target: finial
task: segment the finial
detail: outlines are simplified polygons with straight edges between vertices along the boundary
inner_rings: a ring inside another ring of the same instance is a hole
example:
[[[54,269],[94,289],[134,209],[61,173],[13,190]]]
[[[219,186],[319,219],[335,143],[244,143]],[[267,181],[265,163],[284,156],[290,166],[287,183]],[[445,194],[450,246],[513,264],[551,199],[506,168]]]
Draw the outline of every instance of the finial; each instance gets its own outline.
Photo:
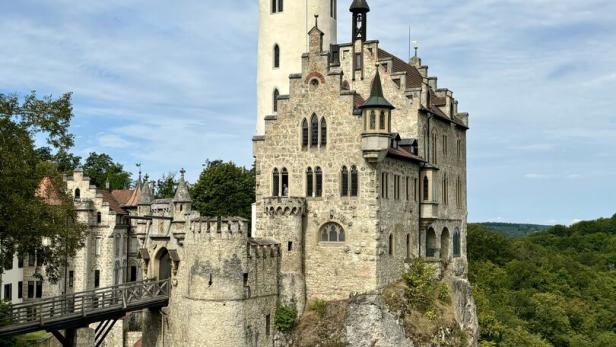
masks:
[[[149,177],[150,176],[146,173],[144,177],[145,181],[148,181]]]
[[[418,56],[418,51],[419,45],[417,41],[415,40],[413,41],[412,42],[414,46],[415,56],[416,59]]]
[[[136,163],[136,167],[138,167],[138,176],[140,182],[141,180],[141,174],[142,176],[141,168],[142,164],[140,163]]]
[[[181,177],[183,179],[186,172],[186,171],[183,167],[180,171]]]
[[[318,19],[319,15],[317,14],[314,15],[315,19],[315,27],[319,28],[318,27]]]

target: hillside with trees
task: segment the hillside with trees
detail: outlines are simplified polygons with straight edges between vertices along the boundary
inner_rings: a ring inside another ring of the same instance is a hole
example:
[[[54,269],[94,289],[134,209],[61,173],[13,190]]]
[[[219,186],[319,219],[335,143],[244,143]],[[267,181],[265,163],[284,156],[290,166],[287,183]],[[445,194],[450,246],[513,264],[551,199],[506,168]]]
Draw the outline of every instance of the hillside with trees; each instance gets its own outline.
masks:
[[[469,225],[468,239],[469,277],[474,286],[474,296],[477,303],[481,335],[480,346],[542,346],[601,347],[616,346],[616,215],[611,218],[577,223],[569,227],[557,226],[521,238],[511,239],[480,225]]]
[[[526,236],[531,234],[543,231],[551,227],[552,226],[547,225],[529,224],[511,223],[493,222],[488,222],[484,223],[476,223],[489,229],[500,233],[512,238]]]

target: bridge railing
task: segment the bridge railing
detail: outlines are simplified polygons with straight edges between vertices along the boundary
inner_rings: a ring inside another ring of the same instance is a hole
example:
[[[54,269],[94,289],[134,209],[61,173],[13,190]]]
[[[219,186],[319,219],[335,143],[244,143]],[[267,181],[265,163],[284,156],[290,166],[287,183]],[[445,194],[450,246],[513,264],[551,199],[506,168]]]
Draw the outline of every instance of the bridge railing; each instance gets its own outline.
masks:
[[[42,324],[52,321],[65,319],[74,316],[85,316],[96,312],[121,308],[125,308],[131,305],[151,299],[169,296],[169,284],[168,280],[155,281],[147,280],[146,281],[134,282],[102,288],[55,297],[47,298],[31,302],[12,305],[9,313],[11,325],[16,325],[37,323]]]

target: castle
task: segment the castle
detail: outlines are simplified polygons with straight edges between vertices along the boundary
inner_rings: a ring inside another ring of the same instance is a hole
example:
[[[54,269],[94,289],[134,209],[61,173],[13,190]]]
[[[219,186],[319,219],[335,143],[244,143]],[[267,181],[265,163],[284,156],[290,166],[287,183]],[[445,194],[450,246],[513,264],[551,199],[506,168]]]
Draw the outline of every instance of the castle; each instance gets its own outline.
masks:
[[[257,134],[253,139],[256,172],[255,230],[249,231],[248,221],[238,218],[208,218],[193,211],[186,183],[182,177],[174,200],[151,201],[148,183],[144,182],[138,204],[137,234],[145,277],[172,279],[170,306],[161,312],[144,312],[143,346],[268,346],[273,344],[275,309],[280,305],[294,305],[301,314],[311,299],[332,300],[346,298],[351,294],[378,290],[400,279],[410,258],[425,257],[451,276],[466,277],[466,136],[469,115],[459,112],[451,91],[437,88],[437,80],[416,55],[407,63],[379,47],[378,41],[367,40],[369,5],[363,0],[354,0],[351,6],[353,32],[350,44],[335,44],[336,1],[311,1],[313,8],[281,0],[261,0],[259,56]],[[305,52],[297,35],[305,30],[300,21],[312,12],[318,15],[312,17]]]
[[[466,134],[469,114],[458,112],[458,104],[450,90],[438,88],[436,77],[431,77],[417,54],[407,62],[385,51],[377,41],[367,40],[370,7],[365,0],[353,0],[350,8],[352,31],[350,43],[337,43],[337,0],[292,1],[259,0],[260,18],[257,83],[257,129],[253,141],[256,175],[256,198],[252,228],[244,218],[200,216],[193,208],[183,170],[174,198],[155,200],[151,181],[139,179],[135,190],[111,191],[97,190],[79,170],[67,179],[67,189],[74,195],[80,219],[91,227],[85,248],[70,262],[67,277],[68,289],[55,288],[59,292],[79,291],[142,279],[170,279],[171,287],[169,306],[160,311],[146,310],[141,314],[142,346],[272,346],[275,333],[274,316],[279,305],[294,305],[301,315],[309,301],[345,299],[354,294],[377,291],[400,279],[410,258],[423,257],[451,277],[465,279],[467,270],[466,251]],[[125,320],[124,326],[115,327],[105,345],[131,345],[137,337],[129,335],[131,320]]]

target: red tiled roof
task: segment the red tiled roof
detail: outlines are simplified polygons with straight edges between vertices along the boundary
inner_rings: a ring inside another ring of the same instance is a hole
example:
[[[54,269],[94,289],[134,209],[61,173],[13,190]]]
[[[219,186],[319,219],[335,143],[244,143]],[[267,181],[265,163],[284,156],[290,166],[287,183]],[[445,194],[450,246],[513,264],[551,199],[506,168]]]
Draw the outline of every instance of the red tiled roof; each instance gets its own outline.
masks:
[[[380,59],[392,59],[392,72],[406,72],[406,88],[420,88],[423,83],[423,78],[417,69],[413,66],[406,63],[402,60],[384,50],[379,48],[378,55]]]
[[[54,185],[53,187],[53,182],[49,176],[45,176],[41,181],[35,193],[36,196],[44,200],[46,204],[51,205],[61,205],[62,202],[56,191]]]
[[[419,162],[425,162],[425,160],[424,159],[409,152],[403,149],[399,148],[389,148],[388,151],[388,156],[394,157],[406,160],[414,161]]]
[[[140,194],[141,196],[141,183],[138,183],[135,188],[132,192],[131,196],[129,198],[123,205],[127,207],[135,207],[138,205]]]
[[[101,193],[103,197],[103,201],[109,203],[109,208],[113,211],[118,214],[125,214],[126,212],[122,209],[120,204],[114,197],[112,193],[104,190],[101,190],[97,193]]]
[[[125,205],[131,197],[133,193],[133,190],[127,189],[124,189],[120,190],[113,190],[111,193],[115,200],[121,205]]]

